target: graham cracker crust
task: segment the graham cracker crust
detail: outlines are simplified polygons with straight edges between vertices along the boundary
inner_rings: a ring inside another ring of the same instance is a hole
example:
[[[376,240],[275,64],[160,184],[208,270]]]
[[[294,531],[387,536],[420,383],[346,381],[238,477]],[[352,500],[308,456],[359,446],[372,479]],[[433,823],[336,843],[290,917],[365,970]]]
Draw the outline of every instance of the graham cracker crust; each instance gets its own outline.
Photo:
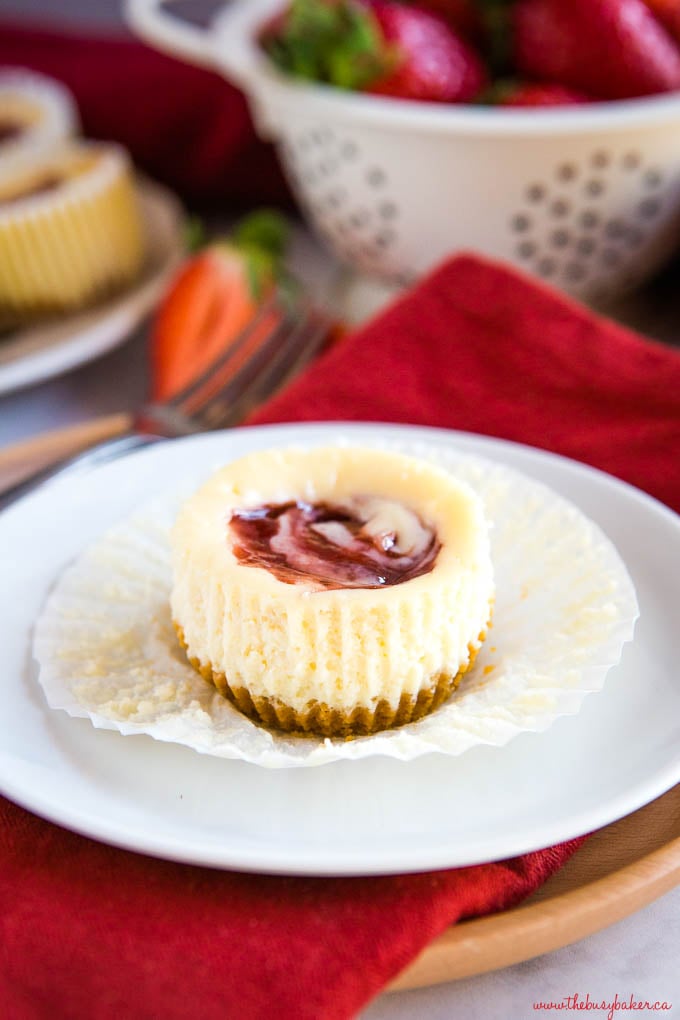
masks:
[[[189,662],[198,673],[251,720],[269,729],[298,735],[345,738],[367,735],[414,722],[435,710],[450,696],[473,665],[479,649],[468,645],[469,661],[453,676],[443,672],[434,676],[430,686],[419,691],[417,697],[403,693],[396,709],[382,698],[374,709],[364,706],[358,706],[350,712],[334,709],[324,702],[310,701],[305,712],[300,712],[276,698],[258,696],[253,698],[245,687],[232,687],[223,672],[215,671],[210,663],[203,664],[197,658],[188,656]],[[179,641],[186,653],[187,647],[182,627],[174,623]],[[478,636],[480,644],[486,639],[485,631]]]

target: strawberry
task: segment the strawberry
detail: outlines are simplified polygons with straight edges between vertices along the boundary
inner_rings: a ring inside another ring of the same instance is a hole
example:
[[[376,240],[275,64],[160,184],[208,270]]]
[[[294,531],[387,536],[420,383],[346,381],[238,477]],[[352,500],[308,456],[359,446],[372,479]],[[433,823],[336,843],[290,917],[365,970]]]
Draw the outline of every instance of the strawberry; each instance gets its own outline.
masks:
[[[447,102],[464,102],[477,96],[486,81],[481,60],[467,42],[443,20],[427,11],[388,0],[292,0],[290,6],[260,32],[260,42],[276,65],[283,70],[298,77],[325,82],[345,88],[402,98]]]
[[[180,269],[160,304],[151,335],[151,352],[154,400],[164,400],[173,396],[208,370],[252,321],[262,303],[282,276],[282,260],[288,225],[277,212],[262,210],[247,217],[237,226],[229,239],[214,242],[189,258]],[[264,327],[264,333],[272,326],[269,320]]]
[[[465,39],[477,41],[484,36],[484,26],[482,14],[477,0],[413,0],[411,6],[425,10],[439,17],[444,21],[456,32]]]
[[[477,97],[485,84],[486,76],[481,60],[473,49],[440,18],[426,11],[387,0],[370,0],[370,8],[378,23],[385,39],[397,55],[396,65],[386,74],[368,86],[370,93],[395,97],[440,102],[467,102]]]
[[[258,40],[275,65],[281,70],[298,78],[329,83],[343,88],[358,90],[385,74],[393,66],[394,56],[386,44],[376,20],[362,4],[353,0],[293,0],[289,5],[261,28]]]
[[[642,0],[517,0],[510,13],[514,32],[514,55],[517,71],[530,77],[553,81],[604,99],[616,99],[655,94],[680,88],[680,49]]]
[[[680,0],[645,0],[646,5],[656,16],[676,41],[680,43]]]
[[[496,83],[489,98],[492,104],[507,107],[549,107],[582,104],[592,102],[592,98],[586,94],[561,85],[549,82],[522,82],[518,83]]]

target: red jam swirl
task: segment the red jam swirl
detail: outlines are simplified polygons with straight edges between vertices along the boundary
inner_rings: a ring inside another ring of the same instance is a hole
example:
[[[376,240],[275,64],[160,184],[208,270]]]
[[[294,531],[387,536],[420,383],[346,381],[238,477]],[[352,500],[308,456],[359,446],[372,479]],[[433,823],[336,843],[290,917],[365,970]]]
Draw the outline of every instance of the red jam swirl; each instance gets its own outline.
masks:
[[[13,141],[20,137],[25,132],[25,128],[23,124],[9,120],[0,120],[0,144],[11,141]]]
[[[289,584],[313,582],[318,589],[361,588],[379,588],[403,583],[431,571],[441,546],[434,530],[411,511],[406,511],[412,523],[403,536],[388,527],[381,528],[375,513],[375,499],[358,497],[348,505],[334,505],[329,503],[285,502],[232,511],[229,521],[233,555],[244,565],[265,568],[279,580]]]

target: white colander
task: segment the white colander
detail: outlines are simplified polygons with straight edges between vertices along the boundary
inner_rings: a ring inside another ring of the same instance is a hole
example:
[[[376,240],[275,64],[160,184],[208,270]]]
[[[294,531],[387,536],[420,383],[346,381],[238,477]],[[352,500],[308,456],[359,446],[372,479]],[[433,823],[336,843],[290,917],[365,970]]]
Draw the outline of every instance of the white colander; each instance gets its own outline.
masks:
[[[283,6],[284,0],[233,0],[205,31],[165,12],[162,0],[127,0],[128,17],[135,30],[160,48],[222,72],[247,92],[260,135],[276,142],[291,187],[315,228],[343,260],[386,281],[409,280],[458,249],[475,250],[515,263],[578,296],[601,302],[632,288],[649,276],[680,242],[680,94],[570,108],[525,110],[427,104],[347,93],[327,86],[294,82],[273,69],[254,41],[256,30],[267,17]]]

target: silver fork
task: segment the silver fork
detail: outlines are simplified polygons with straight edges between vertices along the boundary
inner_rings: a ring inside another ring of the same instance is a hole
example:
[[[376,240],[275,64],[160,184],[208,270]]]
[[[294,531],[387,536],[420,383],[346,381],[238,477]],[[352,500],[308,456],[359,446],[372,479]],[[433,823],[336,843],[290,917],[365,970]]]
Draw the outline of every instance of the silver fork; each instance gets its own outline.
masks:
[[[0,508],[6,507],[51,479],[105,463],[144,445],[203,431],[234,426],[302,369],[320,348],[328,334],[331,324],[330,317],[300,292],[295,295],[287,288],[279,288],[259,309],[257,315],[204,373],[170,400],[144,405],[131,416],[129,430],[119,437],[96,445],[83,453],[42,470],[0,492]]]

